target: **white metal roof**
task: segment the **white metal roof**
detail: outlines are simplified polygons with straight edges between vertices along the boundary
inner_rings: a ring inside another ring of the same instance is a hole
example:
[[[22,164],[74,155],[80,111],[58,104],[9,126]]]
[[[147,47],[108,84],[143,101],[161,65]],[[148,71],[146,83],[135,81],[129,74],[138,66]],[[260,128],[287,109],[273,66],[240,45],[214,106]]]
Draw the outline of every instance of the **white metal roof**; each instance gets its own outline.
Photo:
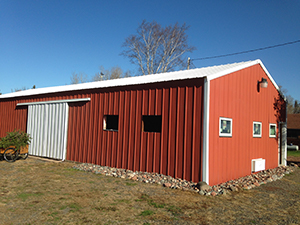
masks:
[[[21,91],[0,95],[0,99],[3,98],[7,98],[27,96],[43,94],[71,91],[83,90],[99,88],[103,88],[123,86],[144,84],[160,82],[180,80],[207,77],[208,80],[211,80],[254,65],[256,64],[260,64],[276,88],[278,89],[277,85],[259,58],[258,60],[243,62],[229,64],[223,65],[200,68],[195,69],[164,73],[141,76],[101,81],[78,84],[51,87],[32,89]]]

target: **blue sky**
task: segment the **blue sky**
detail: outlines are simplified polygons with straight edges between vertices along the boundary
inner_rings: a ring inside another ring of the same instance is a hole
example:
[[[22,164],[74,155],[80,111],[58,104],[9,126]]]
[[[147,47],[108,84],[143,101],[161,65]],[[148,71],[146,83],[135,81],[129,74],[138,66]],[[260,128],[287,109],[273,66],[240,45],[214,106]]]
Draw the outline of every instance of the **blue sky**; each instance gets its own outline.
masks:
[[[197,50],[184,56],[194,59],[243,51],[294,41],[300,39],[300,1],[293,0],[287,1],[239,1],[235,0],[219,1],[183,0],[161,1],[153,0],[149,1],[133,0],[122,1],[118,0],[103,1],[97,0],[80,1],[72,0],[0,0],[0,93],[10,93],[13,89],[25,87],[30,88],[35,84],[37,88],[70,84],[70,78],[73,72],[82,72],[91,77],[98,72],[101,65],[108,69],[114,66],[119,66],[124,70],[136,70],[136,66],[131,64],[128,59],[120,55],[125,38],[131,34],[135,34],[137,28],[144,19],[149,22],[156,21],[164,26],[177,23],[181,24],[185,23],[191,27],[187,32],[189,39],[189,44],[195,46]],[[207,60],[194,60],[192,68],[210,66],[257,59],[261,59],[277,84],[282,85],[294,99],[300,100],[300,42],[296,44],[245,54]]]

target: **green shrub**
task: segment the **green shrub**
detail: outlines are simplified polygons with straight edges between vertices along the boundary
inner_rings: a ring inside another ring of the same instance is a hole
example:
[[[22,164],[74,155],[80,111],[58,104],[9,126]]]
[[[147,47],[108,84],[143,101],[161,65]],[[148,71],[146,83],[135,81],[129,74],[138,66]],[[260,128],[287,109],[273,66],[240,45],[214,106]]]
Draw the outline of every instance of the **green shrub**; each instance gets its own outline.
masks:
[[[0,139],[0,148],[4,148],[5,149],[11,146],[15,146],[17,148],[15,149],[20,149],[20,147],[24,147],[30,144],[32,137],[31,139],[30,135],[23,131],[19,130],[15,130],[12,132],[7,132],[7,135],[4,137]]]

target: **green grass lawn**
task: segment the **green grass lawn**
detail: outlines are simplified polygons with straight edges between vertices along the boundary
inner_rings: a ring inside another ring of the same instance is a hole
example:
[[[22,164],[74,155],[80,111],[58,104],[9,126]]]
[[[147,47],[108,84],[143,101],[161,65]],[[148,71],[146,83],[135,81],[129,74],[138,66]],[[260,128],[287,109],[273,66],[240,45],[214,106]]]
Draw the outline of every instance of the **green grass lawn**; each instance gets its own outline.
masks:
[[[288,156],[300,157],[300,151],[288,151],[287,153],[287,157]]]

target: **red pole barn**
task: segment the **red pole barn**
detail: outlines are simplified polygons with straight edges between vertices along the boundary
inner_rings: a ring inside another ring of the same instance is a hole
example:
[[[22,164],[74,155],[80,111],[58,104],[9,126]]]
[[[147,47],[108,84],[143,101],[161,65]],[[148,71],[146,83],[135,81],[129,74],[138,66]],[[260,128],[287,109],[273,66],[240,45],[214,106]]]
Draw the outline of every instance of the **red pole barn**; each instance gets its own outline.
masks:
[[[0,138],[15,129],[20,129],[29,133],[33,139],[29,147],[29,154],[44,157],[90,163],[139,171],[155,172],[196,182],[204,181],[212,185],[247,175],[260,170],[273,168],[286,163],[286,114],[285,99],[280,93],[278,86],[260,60],[251,61],[189,70],[72,85],[34,89],[0,95]]]

